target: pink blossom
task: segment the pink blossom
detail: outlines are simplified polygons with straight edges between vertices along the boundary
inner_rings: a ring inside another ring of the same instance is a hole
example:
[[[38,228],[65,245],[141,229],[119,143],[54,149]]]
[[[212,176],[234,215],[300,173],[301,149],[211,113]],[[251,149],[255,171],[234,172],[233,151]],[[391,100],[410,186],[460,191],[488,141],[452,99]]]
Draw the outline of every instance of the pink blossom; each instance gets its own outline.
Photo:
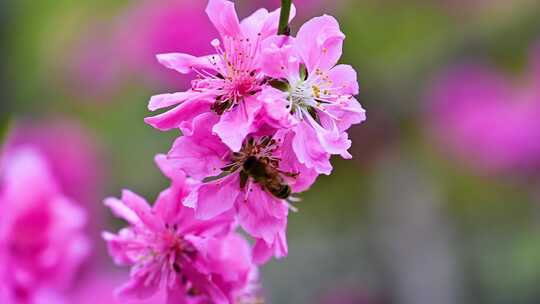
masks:
[[[4,155],[0,168],[1,173],[0,188],[0,205],[3,210],[0,214],[0,297],[4,297],[2,303],[57,303],[61,301],[58,294],[70,286],[77,270],[89,253],[89,242],[83,233],[86,217],[83,210],[62,193],[45,160],[34,147],[26,146],[15,149]]]
[[[276,79],[287,79],[287,90],[280,95],[288,101],[288,107],[291,113],[299,122],[293,129],[295,135],[293,141],[293,148],[300,162],[304,164],[309,168],[314,168],[320,173],[329,174],[332,168],[329,161],[329,155],[338,154],[345,158],[351,157],[347,150],[351,147],[351,143],[346,132],[351,125],[363,122],[366,118],[364,110],[353,96],[358,94],[357,74],[350,65],[336,65],[342,53],[342,47],[345,36],[340,30],[338,22],[331,16],[325,15],[313,19],[305,23],[300,29],[296,38],[291,38],[283,36],[274,36],[265,41],[263,47],[263,72]],[[280,93],[273,89],[268,90],[274,90],[274,94]]]
[[[316,172],[298,163],[292,149],[292,133],[282,130],[277,131],[265,125],[258,128],[257,132],[249,134],[238,152],[233,151],[212,132],[212,127],[219,118],[211,112],[200,116],[194,119],[192,134],[178,138],[167,156],[174,167],[199,180],[205,180],[214,176],[212,181],[201,183],[184,203],[188,206],[194,208],[196,217],[205,220],[233,210],[237,213],[240,225],[258,241],[255,247],[255,259],[260,263],[272,256],[281,257],[287,254],[285,231],[287,222],[288,204],[285,200],[290,194],[303,191],[310,187],[317,176]]]
[[[508,78],[493,69],[480,66],[464,66],[444,73],[435,83],[429,95],[429,124],[432,137],[452,156],[456,156],[472,167],[488,172],[506,172],[517,169],[526,171],[533,170],[540,165],[540,122],[537,117],[540,113],[540,87],[535,77],[518,85],[512,84]]]
[[[160,155],[155,159],[164,172],[172,181],[172,186],[160,194],[154,206],[150,207],[144,199],[129,191],[124,191],[121,200],[109,198],[104,203],[111,208],[114,214],[126,220],[131,226],[120,230],[118,234],[104,233],[103,235],[108,244],[110,253],[118,265],[132,265],[131,280],[117,291],[121,297],[141,299],[149,298],[161,290],[166,293],[167,303],[233,303],[248,285],[251,272],[253,268],[250,249],[246,241],[234,232],[234,219],[232,213],[225,213],[208,221],[201,221],[195,218],[194,210],[183,206],[182,203],[195,183],[187,179],[181,171],[171,168],[165,156]]]
[[[251,132],[255,117],[261,109],[262,105],[258,100],[257,96],[266,80],[260,66],[261,59],[260,54],[262,41],[277,32],[280,11],[276,10],[270,13],[264,9],[258,10],[250,16],[240,22],[235,11],[234,3],[224,0],[210,0],[206,10],[207,14],[221,36],[221,40],[215,38],[211,43],[217,53],[202,57],[195,57],[191,55],[180,53],[161,54],[157,56],[160,63],[167,67],[183,74],[195,72],[198,77],[192,83],[191,89],[185,92],[178,93],[157,95],[151,98],[149,105],[151,111],[173,107],[164,113],[145,119],[147,123],[161,130],[166,130],[189,124],[197,115],[212,111],[218,114],[220,118],[212,129],[232,150],[236,151],[240,149],[246,135]]]

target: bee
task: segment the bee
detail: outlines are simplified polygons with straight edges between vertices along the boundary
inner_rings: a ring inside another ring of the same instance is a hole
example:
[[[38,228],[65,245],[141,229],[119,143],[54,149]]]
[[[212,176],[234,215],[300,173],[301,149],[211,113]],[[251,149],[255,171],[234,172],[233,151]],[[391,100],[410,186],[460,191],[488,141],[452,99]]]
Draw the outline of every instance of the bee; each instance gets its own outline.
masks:
[[[240,185],[243,190],[250,176],[254,181],[254,182],[259,184],[276,197],[281,199],[285,199],[289,197],[291,193],[291,187],[285,183],[280,171],[273,166],[268,158],[264,157],[249,156],[244,160],[240,174]]]

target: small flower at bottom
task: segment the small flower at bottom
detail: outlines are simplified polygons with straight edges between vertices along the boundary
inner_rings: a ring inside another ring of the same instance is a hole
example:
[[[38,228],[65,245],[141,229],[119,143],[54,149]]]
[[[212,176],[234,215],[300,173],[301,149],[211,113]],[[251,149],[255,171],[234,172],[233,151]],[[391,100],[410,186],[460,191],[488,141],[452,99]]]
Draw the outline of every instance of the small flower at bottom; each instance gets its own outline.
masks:
[[[158,156],[157,161],[165,174],[172,178],[172,186],[160,194],[154,206],[150,207],[144,199],[129,191],[124,191],[121,200],[110,198],[104,202],[115,214],[125,219],[131,225],[115,234],[105,232],[103,236],[108,244],[110,253],[117,264],[132,266],[131,280],[117,291],[120,297],[143,299],[148,298],[159,292],[165,292],[167,296],[167,303],[235,303],[248,286],[250,274],[254,269],[249,246],[243,238],[234,232],[234,216],[230,213],[226,213],[207,221],[196,220],[193,209],[182,206],[182,202],[188,194],[192,186],[182,173],[169,171],[166,160],[163,156]]]

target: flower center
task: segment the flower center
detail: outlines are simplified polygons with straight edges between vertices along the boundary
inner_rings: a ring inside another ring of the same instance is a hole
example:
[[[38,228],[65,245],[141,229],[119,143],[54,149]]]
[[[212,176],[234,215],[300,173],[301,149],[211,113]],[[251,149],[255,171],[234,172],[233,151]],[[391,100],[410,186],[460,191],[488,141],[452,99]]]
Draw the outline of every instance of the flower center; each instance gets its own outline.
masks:
[[[289,96],[291,103],[291,111],[295,112],[299,110],[300,108],[305,109],[316,106],[317,104],[315,100],[316,96],[319,95],[320,89],[316,86],[312,86],[306,81],[300,80],[296,85],[292,87],[290,91]]]
[[[182,256],[186,256],[193,259],[196,254],[196,248],[188,241],[183,238],[178,232],[178,224],[171,225],[167,223],[165,225],[165,230],[162,236],[163,245],[165,250],[173,255],[177,258]]]
[[[221,42],[216,39],[211,42],[217,54],[209,58],[210,62],[214,68],[214,72],[204,71],[196,71],[198,74],[198,78],[193,85],[193,89],[203,92],[207,92],[215,96],[215,102],[212,106],[212,110],[220,115],[242,102],[244,98],[255,94],[261,90],[261,84],[265,76],[257,69],[256,58],[260,48],[260,33],[254,42],[249,38],[244,38],[224,37],[223,42],[224,48],[221,47]]]
[[[272,156],[279,148],[279,141],[277,141],[270,136],[264,136],[258,139],[251,137],[245,140],[244,144],[239,152],[233,152],[231,158],[231,163],[221,169],[230,173],[234,172],[243,167],[245,163],[254,159],[266,159],[269,164],[276,168],[279,166],[279,158]]]

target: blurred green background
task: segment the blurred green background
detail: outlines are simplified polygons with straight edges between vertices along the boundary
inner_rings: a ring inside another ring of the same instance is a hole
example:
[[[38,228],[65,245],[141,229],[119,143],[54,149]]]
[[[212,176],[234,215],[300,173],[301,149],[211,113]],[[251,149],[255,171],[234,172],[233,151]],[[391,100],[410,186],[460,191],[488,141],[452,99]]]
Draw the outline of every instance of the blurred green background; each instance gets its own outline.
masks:
[[[352,64],[358,72],[361,91],[359,99],[368,113],[368,121],[351,129],[353,161],[334,159],[335,168],[331,176],[322,176],[310,191],[302,195],[299,212],[289,215],[289,258],[266,265],[261,272],[269,303],[367,303],[444,304],[449,303],[540,304],[540,199],[537,176],[532,175],[484,174],[448,157],[435,146],[426,131],[425,95],[435,74],[459,62],[486,62],[510,75],[518,75],[527,69],[529,47],[540,39],[539,1],[390,0],[298,2],[300,20],[327,13],[337,16],[347,37],[342,62]],[[136,24],[145,27],[144,16],[127,26],[128,35],[116,35],[115,31],[140,1],[5,0],[0,2],[2,71],[0,115],[2,121],[65,119],[78,122],[95,138],[101,152],[99,165],[105,169],[100,196],[118,195],[121,188],[129,188],[152,200],[167,183],[153,163],[154,154],[168,151],[176,132],[159,132],[144,124],[147,101],[152,94],[182,90],[188,83],[148,76],[161,68],[150,58],[141,58],[149,64],[139,65],[124,62],[122,46],[128,51],[145,45],[143,35],[138,46],[117,39],[139,39]],[[172,26],[183,27],[207,45],[215,33],[200,38],[198,26],[180,16]],[[236,1],[243,17],[254,7],[252,0]],[[273,1],[258,1],[271,9],[277,8]],[[154,5],[168,6],[167,2],[153,1]]]

